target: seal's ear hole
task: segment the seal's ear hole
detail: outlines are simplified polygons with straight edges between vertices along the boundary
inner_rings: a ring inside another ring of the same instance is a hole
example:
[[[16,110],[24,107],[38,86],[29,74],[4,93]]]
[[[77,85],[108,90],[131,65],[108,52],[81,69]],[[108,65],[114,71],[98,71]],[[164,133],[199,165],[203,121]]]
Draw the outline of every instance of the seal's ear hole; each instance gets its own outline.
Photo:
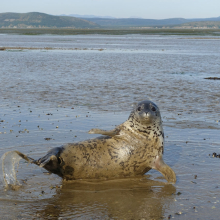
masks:
[[[154,106],[150,109],[153,111],[156,111],[156,108]]]
[[[141,107],[139,107],[138,106],[137,111],[141,111]]]

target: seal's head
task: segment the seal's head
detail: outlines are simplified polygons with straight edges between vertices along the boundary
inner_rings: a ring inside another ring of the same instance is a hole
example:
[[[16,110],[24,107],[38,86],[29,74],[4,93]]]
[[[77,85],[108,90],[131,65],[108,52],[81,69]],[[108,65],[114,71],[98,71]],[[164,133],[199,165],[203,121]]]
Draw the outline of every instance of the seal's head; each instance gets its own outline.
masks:
[[[162,123],[159,109],[156,104],[151,101],[147,100],[145,101],[143,101],[137,104],[134,109],[131,113],[128,120],[131,121],[136,124],[147,125],[157,123],[155,124],[160,124]]]

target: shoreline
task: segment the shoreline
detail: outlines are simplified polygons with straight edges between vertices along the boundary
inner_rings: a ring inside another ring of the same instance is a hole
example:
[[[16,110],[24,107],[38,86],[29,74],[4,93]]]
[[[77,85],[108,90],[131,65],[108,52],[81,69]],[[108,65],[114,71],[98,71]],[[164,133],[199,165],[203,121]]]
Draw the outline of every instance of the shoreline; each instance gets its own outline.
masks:
[[[94,34],[115,35],[140,34],[147,35],[180,35],[197,35],[202,36],[207,35],[216,36],[220,36],[220,29],[176,29],[154,28],[147,28],[141,29],[133,28],[113,29],[115,28],[109,29],[75,29],[55,28],[57,29],[49,28],[33,28],[28,29],[6,28],[0,28],[0,34],[9,34],[30,35],[40,35],[44,34],[57,35],[83,35]]]

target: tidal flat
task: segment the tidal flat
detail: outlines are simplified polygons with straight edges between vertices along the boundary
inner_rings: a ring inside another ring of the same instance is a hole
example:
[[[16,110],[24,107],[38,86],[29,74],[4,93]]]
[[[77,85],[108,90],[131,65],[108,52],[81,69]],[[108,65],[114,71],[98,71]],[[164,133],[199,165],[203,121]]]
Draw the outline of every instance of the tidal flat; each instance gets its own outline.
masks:
[[[212,153],[220,154],[220,81],[204,79],[211,77],[220,77],[220,36],[149,35],[132,34],[122,35],[105,35],[101,34],[83,35],[34,35],[0,34],[0,48],[6,48],[0,51],[1,64],[0,73],[0,156],[9,151],[18,150],[36,159],[42,156],[53,147],[58,147],[65,143],[81,141],[99,136],[86,133],[92,128],[112,129],[127,119],[135,103],[148,99],[153,101],[159,106],[162,116],[165,135],[165,145],[164,160],[175,172],[177,176],[177,183],[173,185],[168,184],[161,174],[153,169],[142,178],[102,181],[85,181],[81,180],[66,182],[56,175],[49,175],[45,170],[21,160],[18,168],[17,177],[21,187],[17,190],[5,190],[3,179],[1,173],[0,194],[0,206],[1,218],[6,219],[218,219],[220,204],[220,178],[218,174],[220,167],[220,158],[212,157]]]
[[[29,35],[43,35],[47,34],[52,35],[89,35],[93,34],[108,35],[126,35],[131,34],[152,35],[191,35],[208,36],[206,35],[213,36],[219,36],[220,34],[220,29],[197,28],[187,29],[165,28],[161,28],[139,27],[132,27],[128,28],[122,27],[114,27],[116,28],[104,29],[106,28],[94,29],[83,29],[61,28],[30,28],[26,29],[14,28],[0,28],[0,34],[8,34]]]

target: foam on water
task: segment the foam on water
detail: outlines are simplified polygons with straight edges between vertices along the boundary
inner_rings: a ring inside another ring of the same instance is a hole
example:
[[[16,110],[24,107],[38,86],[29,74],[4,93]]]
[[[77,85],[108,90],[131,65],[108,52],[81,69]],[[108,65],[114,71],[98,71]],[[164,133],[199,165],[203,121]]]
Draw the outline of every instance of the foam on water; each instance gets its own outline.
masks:
[[[19,186],[20,184],[18,180],[17,179],[16,174],[19,164],[19,162],[21,158],[15,151],[10,151],[3,154],[5,155],[2,156],[0,161],[2,166],[2,174],[0,177],[4,184],[6,188],[6,189],[10,187],[15,188],[15,186]]]

